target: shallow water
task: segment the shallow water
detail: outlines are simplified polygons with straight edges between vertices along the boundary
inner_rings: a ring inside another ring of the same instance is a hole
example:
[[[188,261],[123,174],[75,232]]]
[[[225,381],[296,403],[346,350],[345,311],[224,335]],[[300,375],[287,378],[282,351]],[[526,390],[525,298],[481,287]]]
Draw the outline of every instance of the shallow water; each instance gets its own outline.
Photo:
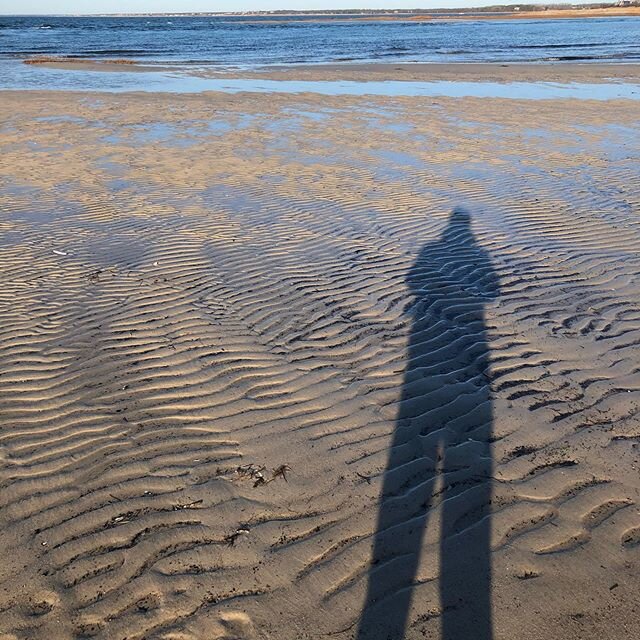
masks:
[[[144,92],[199,93],[208,91],[230,93],[250,92],[255,93],[312,93],[324,95],[438,97],[462,97],[524,99],[561,99],[565,98],[599,100],[623,99],[640,100],[640,85],[628,83],[579,83],[513,82],[509,83],[448,81],[423,82],[419,81],[311,81],[232,78],[202,78],[180,73],[107,72],[76,70],[71,71],[29,66],[14,62],[0,63],[0,89],[17,90],[37,90],[46,89],[116,93],[138,91]]]

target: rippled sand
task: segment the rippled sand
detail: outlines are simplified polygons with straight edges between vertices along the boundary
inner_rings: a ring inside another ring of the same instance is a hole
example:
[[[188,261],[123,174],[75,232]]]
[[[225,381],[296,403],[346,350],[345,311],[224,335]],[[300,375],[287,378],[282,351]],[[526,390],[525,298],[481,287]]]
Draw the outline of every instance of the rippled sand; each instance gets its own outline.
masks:
[[[193,96],[2,93],[0,115],[0,412],[0,637],[125,639],[347,638],[413,638],[632,639],[639,629],[640,247],[640,108],[635,102],[525,101],[230,95]]]

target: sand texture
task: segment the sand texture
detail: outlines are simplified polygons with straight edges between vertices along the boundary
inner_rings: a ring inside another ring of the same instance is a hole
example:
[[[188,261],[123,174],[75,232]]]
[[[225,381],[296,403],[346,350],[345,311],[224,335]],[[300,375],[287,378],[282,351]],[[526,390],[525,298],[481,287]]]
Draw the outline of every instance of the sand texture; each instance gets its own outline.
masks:
[[[633,640],[640,627],[640,216],[640,102],[615,102],[238,95],[3,93],[0,99],[0,636],[4,640],[94,638],[109,640],[317,639]]]
[[[291,67],[274,65],[255,70],[223,69],[213,71],[201,69],[191,72],[195,75],[209,77],[259,78],[277,80],[332,80],[365,82],[374,81],[416,81],[513,82],[545,82],[597,84],[615,82],[639,83],[640,79],[640,64],[628,63],[616,65],[605,63],[476,63],[400,63],[321,64]],[[144,67],[109,65],[102,63],[82,66],[70,63],[64,65],[58,62],[45,65],[58,68],[124,71]]]
[[[381,82],[386,81],[424,81],[429,82],[452,81],[475,82],[543,82],[600,84],[614,82],[640,83],[640,64],[634,63],[617,64],[603,63],[477,63],[396,63],[321,64],[288,66],[273,65],[254,69],[230,68],[226,67],[189,69],[181,68],[180,72],[199,77],[228,78],[254,78],[276,80]],[[59,57],[36,57],[24,59],[25,63],[58,70],[120,73],[167,73],[176,70],[162,65],[151,66],[138,63],[122,64],[110,60],[78,59]]]

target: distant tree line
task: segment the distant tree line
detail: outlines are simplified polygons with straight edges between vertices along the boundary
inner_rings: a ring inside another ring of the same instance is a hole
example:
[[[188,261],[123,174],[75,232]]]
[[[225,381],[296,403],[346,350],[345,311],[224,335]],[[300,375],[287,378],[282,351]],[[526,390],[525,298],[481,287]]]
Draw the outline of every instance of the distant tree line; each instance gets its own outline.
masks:
[[[619,0],[615,2],[608,2],[581,4],[560,3],[556,4],[517,4],[454,8],[448,7],[423,9],[419,8],[395,9],[386,10],[382,9],[334,9],[312,10],[278,10],[247,12],[231,12],[232,15],[250,14],[255,15],[320,15],[412,15],[446,13],[482,13],[487,12],[492,13],[522,11],[533,11],[612,8],[623,5],[640,6],[640,0]]]
[[[181,12],[142,14],[116,14],[123,15],[192,16],[305,16],[384,16],[388,15],[411,16],[445,13],[465,14],[492,13],[534,12],[552,10],[603,9],[624,6],[640,6],[640,0],[618,0],[614,2],[608,2],[581,4],[518,4],[483,6],[479,7],[434,8],[424,9],[418,8],[396,9],[334,9],[312,10],[289,10],[214,12]]]

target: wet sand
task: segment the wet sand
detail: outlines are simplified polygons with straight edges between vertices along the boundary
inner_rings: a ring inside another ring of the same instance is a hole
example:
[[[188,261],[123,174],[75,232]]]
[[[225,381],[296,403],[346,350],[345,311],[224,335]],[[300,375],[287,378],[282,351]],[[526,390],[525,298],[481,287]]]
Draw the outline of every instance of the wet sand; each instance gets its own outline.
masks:
[[[550,82],[567,83],[636,82],[640,80],[640,64],[572,63],[557,63],[368,63],[301,65],[295,67],[273,66],[251,71],[246,70],[196,71],[197,75],[210,76],[247,77],[280,80],[342,80],[363,82],[392,80],[413,81],[515,82]]]
[[[270,66],[253,69],[245,69],[222,67],[168,67],[163,65],[119,64],[109,60],[69,59],[35,59],[35,66],[69,71],[136,72],[159,72],[178,71],[194,76],[231,79],[238,78],[254,78],[272,80],[331,81],[377,82],[390,80],[399,81],[411,81],[516,82],[600,83],[605,82],[640,82],[640,64],[580,63],[358,63]]]
[[[236,94],[179,95],[1,92],[0,97],[0,274],[0,637],[194,640],[204,638],[433,638],[621,640],[634,638],[640,622],[639,346],[640,342],[640,107],[634,101],[550,101]]]

